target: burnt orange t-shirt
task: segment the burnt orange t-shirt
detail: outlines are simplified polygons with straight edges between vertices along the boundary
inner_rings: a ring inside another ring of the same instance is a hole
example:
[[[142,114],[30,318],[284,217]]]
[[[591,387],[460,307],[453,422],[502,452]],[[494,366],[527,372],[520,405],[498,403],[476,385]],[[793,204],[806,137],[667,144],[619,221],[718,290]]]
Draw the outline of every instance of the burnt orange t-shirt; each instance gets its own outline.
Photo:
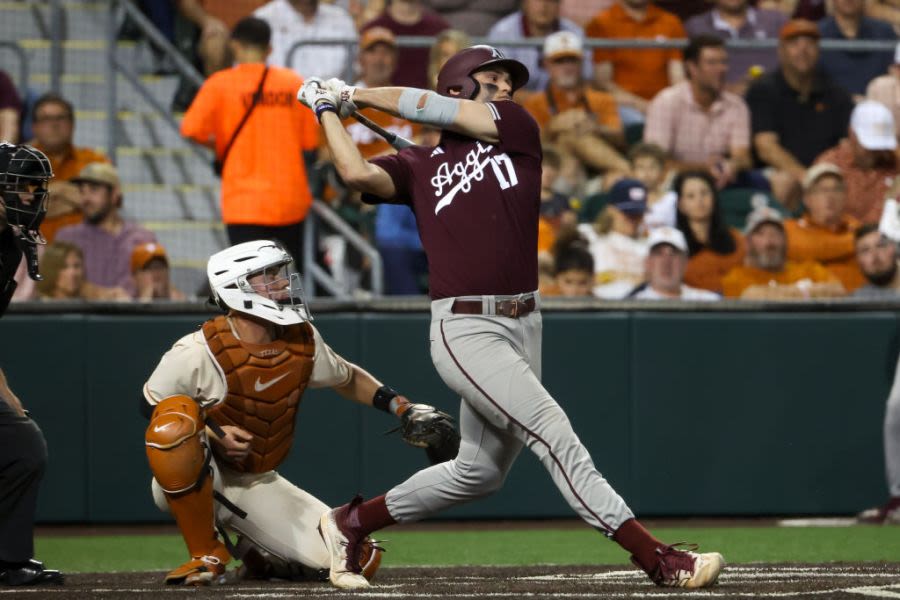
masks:
[[[775,273],[770,271],[743,265],[734,268],[722,279],[724,297],[739,298],[747,288],[756,285],[767,285],[771,283],[782,285],[789,285],[804,280],[808,280],[814,283],[837,282],[837,278],[823,266],[814,262],[804,262],[800,263],[787,261],[782,271]]]
[[[318,142],[318,124],[313,113],[296,100],[296,94],[304,79],[289,69],[272,66],[266,79],[261,100],[249,118],[233,144],[224,166],[222,177],[222,217],[225,224],[252,224],[266,226],[283,226],[298,223],[305,217],[312,200],[303,160],[303,151],[316,149]],[[265,64],[242,64],[214,73],[203,85],[185,115],[181,125],[181,134],[203,144],[214,142],[217,156],[221,157],[227,144],[247,110],[261,79]]]
[[[736,230],[732,229],[730,233],[736,244],[736,250],[730,254],[719,254],[707,248],[703,249],[689,259],[687,265],[684,276],[684,283],[689,286],[722,293],[722,280],[733,268],[743,264],[746,248],[743,236]]]
[[[583,108],[593,115],[599,123],[615,130],[621,130],[622,126],[616,103],[611,94],[584,86],[582,90],[571,92],[560,90],[551,84],[547,89],[530,95],[526,99],[522,104],[543,130],[554,115],[575,108]]]
[[[677,49],[637,49],[633,48],[615,49],[598,48],[594,52],[593,63],[611,62],[613,67],[613,80],[621,88],[649,100],[671,83],[668,76],[668,62],[674,60],[681,61],[681,52]],[[676,16],[650,4],[643,21],[635,21],[618,2],[598,15],[586,26],[585,35],[590,38],[620,39],[641,38],[661,40],[681,39],[687,36],[680,20]]]
[[[852,217],[845,215],[840,226],[833,230],[815,225],[805,218],[786,220],[784,224],[788,244],[787,249],[787,259],[797,261],[815,261],[821,264],[838,278],[849,293],[865,283],[865,278],[857,263],[855,249],[855,232],[861,224]]]
[[[76,177],[86,165],[95,162],[109,163],[109,159],[105,155],[90,148],[73,146],[63,155],[50,156],[38,143],[31,144],[48,155],[54,176],[52,181],[68,181]],[[51,217],[45,218],[41,225],[40,230],[48,243],[52,242],[58,230],[64,227],[82,222],[82,214],[80,209],[73,207],[70,211]]]

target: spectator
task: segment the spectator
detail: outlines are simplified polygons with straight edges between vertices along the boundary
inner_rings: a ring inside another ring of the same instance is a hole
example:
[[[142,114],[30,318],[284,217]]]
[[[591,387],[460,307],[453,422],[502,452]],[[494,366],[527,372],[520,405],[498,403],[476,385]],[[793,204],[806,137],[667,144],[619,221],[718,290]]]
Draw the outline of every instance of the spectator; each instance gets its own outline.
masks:
[[[232,62],[228,47],[229,32],[239,20],[249,15],[266,3],[266,0],[176,0],[177,7],[183,16],[196,25],[199,30],[199,38],[197,42],[197,50],[203,65],[204,72],[207,76],[228,66]]]
[[[639,181],[632,179],[620,179],[609,191],[609,202],[602,210],[593,224],[580,224],[578,230],[588,243],[588,248],[594,260],[595,274],[594,295],[602,298],[622,299],[643,279],[643,263],[647,253],[645,240],[640,237],[642,216],[646,210],[647,189]]]
[[[429,60],[427,72],[428,82],[428,89],[435,89],[437,82],[437,76],[440,70],[449,58],[459,51],[472,45],[469,36],[464,32],[458,30],[450,29],[444,31],[437,36],[434,44],[429,51]]]
[[[626,125],[635,122],[642,122],[650,100],[662,89],[683,80],[684,75],[680,52],[675,49],[605,49],[599,48],[594,51],[594,80],[599,87],[613,93],[619,105],[633,110],[623,110],[623,120]],[[678,18],[656,6],[648,0],[618,0],[613,6],[595,16],[586,28],[586,37],[614,39],[642,38],[660,40],[685,38],[686,34]]]
[[[44,278],[36,284],[34,291],[38,299],[45,300],[131,300],[131,295],[120,287],[110,288],[93,285],[85,280],[84,256],[80,247],[67,242],[57,241],[45,247],[41,255],[41,268]]]
[[[835,144],[844,136],[852,107],[851,97],[817,68],[819,53],[819,31],[815,24],[806,20],[796,19],[788,22],[781,30],[778,52],[780,62],[778,70],[762,76],[749,87],[746,99],[751,111],[753,144],[759,162],[775,171],[770,177],[773,193],[784,204],[792,209],[797,207],[801,182],[807,169],[818,155]]]
[[[744,265],[735,267],[723,279],[723,289],[725,297],[759,300],[786,300],[835,297],[844,295],[845,291],[837,278],[821,265],[814,262],[797,263],[786,260],[786,238],[782,216],[776,211],[768,207],[758,207],[748,217],[745,232],[747,247]]]
[[[437,14],[423,6],[422,0],[390,0],[384,13],[364,26],[361,33],[375,27],[384,28],[390,31],[396,36],[434,36],[449,28],[447,21]],[[407,87],[428,88],[428,73],[429,47],[408,47],[397,50],[397,67],[392,78],[393,85]]]
[[[579,55],[581,46],[580,41],[584,34],[583,28],[568,19],[560,17],[560,0],[521,0],[519,10],[503,18],[492,27],[487,36],[495,46],[501,49],[506,57],[520,61],[529,69],[529,80],[524,89],[532,92],[543,91],[547,88],[550,78],[547,68],[546,42],[544,48],[543,63],[540,50],[535,47],[503,47],[502,41],[532,38],[545,38],[557,32],[569,32],[578,38]],[[591,64],[579,62],[579,66],[586,80],[591,80]]]
[[[135,281],[136,299],[140,301],[168,300],[177,301],[183,301],[187,299],[185,294],[173,286],[171,282],[169,261],[163,246],[157,243],[144,243],[136,246],[132,252],[130,266]]]
[[[48,155],[54,175],[49,185],[50,199],[47,216],[41,227],[41,231],[47,242],[52,242],[58,230],[63,227],[81,222],[80,201],[80,193],[71,180],[79,174],[86,165],[96,162],[104,162],[108,160],[104,155],[88,148],[73,146],[74,125],[74,110],[72,104],[62,97],[49,91],[37,99],[32,110],[34,140],[28,143]]]
[[[747,187],[768,187],[764,177],[748,172],[751,166],[750,145],[750,115],[746,104],[739,96],[724,90],[728,58],[722,39],[709,35],[702,35],[691,39],[684,52],[684,60],[688,79],[662,90],[649,105],[643,141],[658,145],[671,155],[677,169],[695,169],[706,168],[714,175],[718,190],[732,184]]]
[[[409,206],[396,204],[382,204],[377,207],[375,223],[375,243],[383,261],[387,295],[418,295],[426,292],[423,283],[428,273],[428,264],[419,235],[415,216]]]
[[[740,232],[727,226],[720,210],[712,177],[705,171],[687,171],[679,174],[673,185],[677,198],[677,208],[676,223],[686,240],[689,258],[683,280],[689,285],[721,294],[723,277],[733,268],[741,264],[745,255],[745,244]]]
[[[895,134],[900,138],[900,42],[895,49],[893,63],[888,67],[887,74],[881,75],[870,82],[866,92],[866,99],[878,102],[888,107],[892,114],[895,126]]]
[[[131,275],[130,262],[133,249],[138,244],[157,241],[154,234],[132,222],[124,220],[120,214],[123,198],[118,174],[115,167],[107,163],[91,163],[84,168],[77,178],[71,180],[78,186],[81,197],[81,207],[84,219],[83,223],[64,227],[58,232],[57,241],[74,244],[80,248],[84,256],[85,278],[92,285],[109,288],[123,288],[132,297],[136,291]]]
[[[787,18],[782,12],[774,10],[754,8],[749,0],[713,0],[714,8],[691,18],[685,24],[686,31],[692,37],[704,34],[715,35],[727,40],[753,40],[776,39]],[[768,48],[732,48],[728,50],[729,60],[727,79],[727,90],[743,96],[751,80],[762,73],[774,70],[777,65],[777,56],[775,50]]]
[[[222,215],[231,244],[260,239],[277,239],[295,258],[296,264],[302,264],[302,222],[312,202],[303,156],[312,161],[318,142],[317,125],[313,113],[296,101],[296,94],[303,81],[296,73],[281,67],[266,67],[264,62],[270,51],[270,27],[260,18],[249,17],[240,21],[232,31],[230,46],[236,60],[236,66],[214,74],[204,83],[183,119],[181,126],[182,135],[196,142],[213,148],[222,163]],[[235,130],[251,108],[254,112],[235,139]],[[262,91],[256,106],[251,101],[262,83]]]
[[[869,0],[865,3],[866,15],[871,18],[882,20],[891,24],[895,32],[900,33],[900,4],[895,0]]]
[[[708,290],[694,288],[684,284],[684,276],[688,261],[688,246],[684,236],[678,229],[663,226],[652,229],[648,238],[648,254],[645,260],[645,283],[634,290],[628,297],[639,300],[673,300],[678,299],[690,301],[715,301],[721,299],[720,295]]]
[[[803,182],[805,214],[800,218],[787,220],[784,224],[788,242],[787,259],[794,261],[814,261],[820,263],[837,277],[848,292],[852,292],[863,284],[864,279],[857,263],[854,245],[854,235],[860,224],[854,217],[845,214],[846,191],[843,174],[837,166],[822,162],[810,168]]]
[[[846,212],[861,222],[874,222],[880,218],[886,195],[891,187],[891,183],[900,173],[900,168],[895,152],[897,145],[893,116],[885,106],[873,101],[862,101],[853,110],[847,136],[834,147],[824,152],[816,159],[816,163],[831,163],[838,166],[843,173],[847,193]]]
[[[630,166],[630,176],[644,184],[648,191],[648,209],[644,216],[644,224],[649,228],[662,225],[674,226],[676,210],[677,198],[675,194],[669,191],[670,178],[667,169],[668,154],[659,146],[642,142],[632,146],[628,155]]]
[[[853,298],[870,299],[895,299],[900,297],[900,276],[898,276],[898,257],[897,244],[882,233],[876,224],[865,224],[855,231],[855,252],[859,267],[867,282],[852,293]],[[897,485],[896,496],[900,497],[900,485]]]
[[[581,178],[577,174],[582,167],[603,173],[611,171],[626,173],[630,166],[615,147],[625,144],[621,123],[612,95],[594,90],[582,80],[581,71],[583,55],[581,38],[570,32],[562,31],[547,36],[544,46],[544,63],[551,78],[542,92],[531,95],[523,104],[540,126],[544,142],[557,145],[563,157],[563,176],[574,182]]]
[[[488,2],[481,0],[428,0],[429,6],[441,14],[450,24],[455,29],[464,31],[473,36],[484,36],[499,19],[515,10],[519,0],[492,0]]]
[[[335,38],[357,39],[357,31],[352,18],[343,8],[335,5],[322,3],[317,0],[272,0],[254,12],[253,16],[268,22],[270,29],[271,53],[267,55],[270,65],[290,68],[302,76],[316,76],[326,79],[334,77],[344,78],[350,64],[350,55],[345,45],[307,44],[299,48],[291,55],[291,50],[296,43],[320,39]]]
[[[374,27],[366,30],[361,36],[358,59],[360,70],[360,80],[354,84],[358,87],[378,87],[389,86],[398,64],[398,51],[396,39],[391,31],[382,27]],[[347,121],[346,129],[358,146],[363,157],[367,159],[393,151],[390,145],[380,135],[349,117]],[[372,108],[363,108],[359,112],[385,129],[411,140],[418,134],[419,126],[406,120]]]
[[[5,141],[14,144],[18,143],[20,133],[19,129],[22,113],[22,102],[13,83],[5,71],[0,70],[0,141]]]
[[[581,243],[573,243],[560,250],[555,260],[554,277],[555,289],[548,295],[567,297],[591,297],[594,278],[594,265],[593,258]]]
[[[841,50],[824,50],[821,54],[821,65],[825,72],[839,85],[852,94],[857,101],[863,98],[869,82],[885,72],[891,63],[891,55],[889,51]],[[897,36],[889,23],[864,16],[866,0],[833,0],[833,13],[819,23],[819,29],[824,39],[853,40],[895,40]]]
[[[557,235],[560,229],[573,229],[577,224],[577,215],[575,211],[577,204],[569,195],[560,192],[560,185],[561,158],[558,152],[551,147],[544,147],[543,152],[541,182],[541,195],[540,214],[538,232],[538,252],[549,251],[556,241]]]

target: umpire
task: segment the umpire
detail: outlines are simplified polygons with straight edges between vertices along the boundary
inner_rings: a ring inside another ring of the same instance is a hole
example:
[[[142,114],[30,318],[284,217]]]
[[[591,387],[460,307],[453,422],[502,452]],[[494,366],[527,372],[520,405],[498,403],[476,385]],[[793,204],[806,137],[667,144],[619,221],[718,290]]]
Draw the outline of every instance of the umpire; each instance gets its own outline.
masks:
[[[63,583],[63,575],[58,571],[45,569],[42,563],[33,559],[33,525],[39,485],[43,475],[47,458],[46,442],[40,429],[8,386],[4,372],[0,369],[0,584],[8,586],[22,586]],[[0,143],[0,317],[5,312],[16,286],[14,275],[23,256],[27,262],[29,277],[39,279],[36,245],[43,242],[38,229],[47,209],[48,185],[52,173],[49,161],[43,153],[29,146]]]

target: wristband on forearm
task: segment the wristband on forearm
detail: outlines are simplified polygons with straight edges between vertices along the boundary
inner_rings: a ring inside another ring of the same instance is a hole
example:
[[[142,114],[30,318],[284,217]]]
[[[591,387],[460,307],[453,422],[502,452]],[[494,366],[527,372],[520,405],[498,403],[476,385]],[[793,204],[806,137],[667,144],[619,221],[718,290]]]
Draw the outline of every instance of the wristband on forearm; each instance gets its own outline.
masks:
[[[374,394],[372,403],[373,407],[393,415],[398,416],[409,403],[407,399],[401,396],[389,386],[383,385]]]
[[[316,116],[318,121],[321,123],[322,114],[326,112],[332,112],[337,114],[337,109],[334,104],[327,102],[321,102],[315,105],[314,112]]]

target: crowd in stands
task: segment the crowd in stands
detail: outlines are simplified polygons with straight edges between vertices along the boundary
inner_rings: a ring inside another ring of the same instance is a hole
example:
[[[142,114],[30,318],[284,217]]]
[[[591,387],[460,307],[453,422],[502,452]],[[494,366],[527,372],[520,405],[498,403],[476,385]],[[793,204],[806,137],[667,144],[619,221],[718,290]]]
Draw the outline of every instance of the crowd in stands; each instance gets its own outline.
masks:
[[[896,248],[877,229],[886,200],[900,192],[900,51],[820,49],[821,40],[898,40],[900,0],[496,0],[173,0],[168,11],[146,11],[166,35],[175,36],[174,20],[189,26],[191,57],[209,79],[185,101],[182,135],[215,150],[222,170],[222,215],[232,244],[259,236],[278,238],[299,260],[303,254],[302,224],[314,196],[324,199],[379,250],[388,294],[426,294],[428,270],[411,210],[401,206],[366,207],[335,176],[312,114],[292,98],[304,76],[341,77],[365,87],[392,85],[433,88],[442,63],[475,38],[485,39],[530,68],[530,83],[515,96],[540,125],[543,153],[539,240],[540,283],[543,294],[621,299],[785,299],[851,296],[879,297],[898,288]],[[51,209],[43,231],[50,244],[43,253],[50,275],[38,287],[22,284],[18,298],[184,298],[169,285],[168,258],[152,233],[120,217],[123,197],[115,168],[99,153],[72,145],[76,112],[65,98],[47,93],[32,106],[32,143],[49,155],[56,176],[51,188]],[[367,261],[328,239],[315,240],[333,274],[358,283],[367,277]],[[8,77],[0,71],[0,137],[17,141],[22,103]],[[368,108],[362,113],[386,129],[425,145],[438,145],[441,133]],[[348,118],[347,129],[367,159],[394,150],[369,129]],[[683,49],[591,47],[587,40],[689,40]],[[330,38],[357,39],[353,52],[346,45],[296,44]],[[431,47],[403,45],[404,36],[434,37]],[[769,41],[761,47],[727,48],[727,40]]]

